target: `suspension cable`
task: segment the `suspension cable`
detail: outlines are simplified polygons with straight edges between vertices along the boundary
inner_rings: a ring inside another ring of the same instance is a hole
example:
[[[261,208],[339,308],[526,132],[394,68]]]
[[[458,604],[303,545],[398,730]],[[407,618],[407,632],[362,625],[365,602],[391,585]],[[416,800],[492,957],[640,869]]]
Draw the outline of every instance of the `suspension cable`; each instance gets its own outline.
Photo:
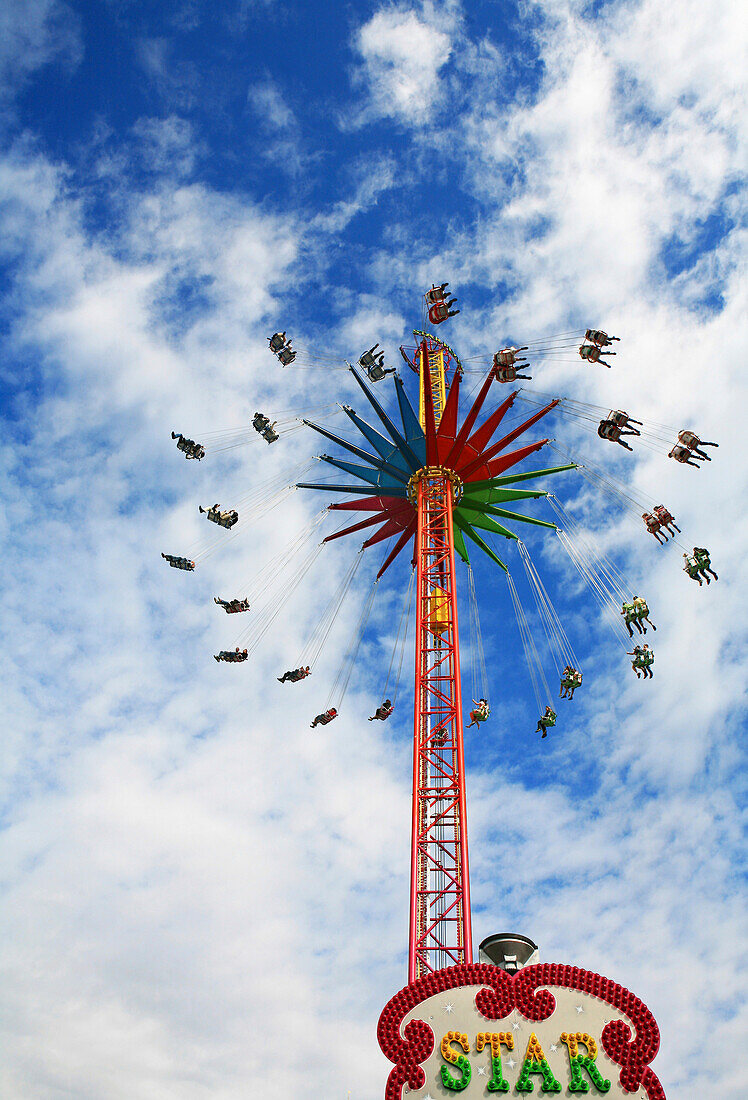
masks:
[[[383,699],[387,698],[387,694],[398,649],[400,653],[399,662],[392,701],[393,707],[396,701],[403,661],[405,646],[410,618],[410,614],[414,589],[415,571],[413,568],[408,584],[393,647],[391,658],[382,695]]]
[[[341,665],[332,686],[325,705],[326,709],[330,709],[335,701],[335,709],[340,710],[352,673],[376,593],[379,580],[375,578],[358,620],[350,643],[346,651]]]
[[[546,693],[546,699],[550,700],[551,694],[523,607],[511,574],[507,572],[506,576],[529,672],[532,686],[539,713],[543,713],[544,705],[541,699],[541,683]]]
[[[467,564],[471,620],[471,665],[473,700],[476,704],[479,699],[483,698],[490,703],[488,681],[485,659],[485,655],[473,572],[471,564]]]
[[[308,665],[313,668],[320,656],[332,628],[335,622],[362,560],[363,549],[359,550],[328,603],[324,611],[302,651],[297,667],[304,667]]]
[[[557,674],[561,677],[561,666],[557,658],[560,654],[561,660],[578,670],[579,666],[576,656],[565,632],[560,619],[551,601],[544,584],[531,560],[528,549],[519,538],[517,544],[549,645]]]

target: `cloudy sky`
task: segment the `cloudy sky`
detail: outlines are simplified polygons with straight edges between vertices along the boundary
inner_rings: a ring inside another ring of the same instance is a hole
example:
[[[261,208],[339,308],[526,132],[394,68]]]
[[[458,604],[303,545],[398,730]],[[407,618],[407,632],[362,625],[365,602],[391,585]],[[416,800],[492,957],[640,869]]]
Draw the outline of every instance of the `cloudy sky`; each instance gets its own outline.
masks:
[[[233,504],[321,451],[308,431],[224,450],[214,444],[262,408],[275,416],[355,398],[341,363],[379,340],[391,363],[421,317],[419,294],[448,279],[462,305],[447,338],[465,359],[594,324],[621,336],[613,371],[568,356],[535,366],[531,388],[629,412],[649,424],[690,427],[721,446],[698,472],[640,445],[632,456],[560,417],[551,426],[560,444],[676,514],[685,546],[708,545],[720,582],[701,589],[681,572],[681,547],[658,547],[635,516],[569,473],[552,488],[646,597],[657,625],[655,680],[639,683],[552,532],[526,538],[579,657],[586,682],[545,743],[535,737],[536,706],[502,575],[476,561],[493,717],[467,745],[475,940],[511,928],[539,942],[542,960],[583,964],[626,984],[652,1008],[663,1033],[656,1067],[669,1097],[745,1096],[734,1049],[746,1036],[741,741],[745,726],[744,590],[739,585],[748,539],[739,407],[745,403],[745,281],[741,266],[745,21],[730,0],[609,2],[477,0],[394,4],[249,0],[157,2],[10,0],[0,12],[0,150],[2,669],[2,1096],[11,1100],[241,1100],[262,1080],[268,1097],[308,1096],[310,1069],[320,1098],[379,1098],[388,1068],[374,1037],[379,1009],[405,982],[409,840],[409,653],[395,717],[385,725],[364,721],[380,700],[409,569],[401,560],[383,582],[338,721],[311,734],[307,724],[324,704],[382,553],[366,554],[312,679],[281,687],[274,678],[294,663],[359,545],[342,539],[319,555],[245,666],[218,665],[210,658],[240,630],[211,600],[251,591],[264,567],[285,592],[301,558],[282,571],[284,548],[309,526],[325,499],[297,492],[266,514],[244,512],[237,533],[190,574],[168,570],[159,553],[187,553],[207,532],[197,504]],[[283,327],[306,354],[284,372],[267,350],[267,335]],[[208,443],[205,462],[185,464],[169,436],[176,429]],[[530,602],[518,556],[508,549],[517,585]]]

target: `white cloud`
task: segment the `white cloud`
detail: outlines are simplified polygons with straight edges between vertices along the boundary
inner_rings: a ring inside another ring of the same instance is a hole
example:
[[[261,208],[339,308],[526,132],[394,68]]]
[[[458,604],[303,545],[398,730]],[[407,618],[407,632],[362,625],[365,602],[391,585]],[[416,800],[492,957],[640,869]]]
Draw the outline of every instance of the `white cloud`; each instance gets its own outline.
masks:
[[[0,1081],[10,1099],[245,1098],[248,1083],[273,1063],[277,1100],[305,1091],[309,1065],[331,1097],[353,1080],[363,1096],[381,1096],[387,1067],[374,1042],[377,1012],[404,979],[407,896],[408,726],[362,722],[379,689],[377,646],[360,663],[343,714],[322,736],[309,730],[356,617],[355,600],[344,610],[321,666],[305,684],[277,686],[274,676],[297,655],[351,549],[333,543],[249,667],[219,667],[208,657],[238,630],[209,601],[253,574],[302,527],[317,504],[298,495],[190,576],[167,570],[158,556],[203,534],[196,504],[236,493],[315,448],[299,437],[185,464],[167,434],[246,423],[257,402],[271,411],[328,399],[330,378],[281,372],[267,352],[266,335],[294,309],[289,285],[323,284],[343,316],[339,330],[314,334],[320,346],[396,344],[407,319],[390,303],[392,288],[431,281],[444,264],[464,309],[447,336],[463,354],[484,352],[507,331],[560,331],[588,317],[624,337],[615,372],[562,363],[536,369],[534,384],[680,426],[688,420],[722,443],[709,470],[690,471],[649,454],[624,469],[637,489],[663,495],[689,538],[712,545],[721,581],[702,591],[680,574],[676,548],[660,551],[633,525],[598,532],[648,594],[658,628],[656,680],[638,684],[624,666],[589,676],[555,737],[537,744],[519,724],[511,694],[499,694],[469,785],[475,938],[509,925],[538,939],[543,958],[575,961],[620,979],[650,1004],[662,1027],[662,1048],[655,1064],[669,1094],[742,1100],[742,1082],[719,1059],[744,1031],[736,795],[745,671],[738,627],[747,621],[737,584],[748,533],[739,505],[745,464],[737,404],[742,391],[744,295],[736,230],[672,281],[657,259],[673,233],[689,242],[706,210],[719,209],[738,162],[734,66],[718,64],[734,48],[717,7],[665,25],[666,5],[615,6],[602,24],[565,14],[539,43],[547,77],[535,100],[503,111],[485,102],[485,84],[471,86],[473,113],[446,135],[483,207],[479,225],[422,244],[405,220],[366,262],[364,289],[324,284],[329,232],[341,232],[391,181],[353,176],[352,195],[309,230],[300,215],[282,217],[189,180],[191,136],[176,120],[144,131],[163,177],[142,193],[120,180],[123,228],[92,235],[67,172],[22,143],[0,163],[0,246],[14,267],[8,361],[33,362],[34,373],[13,409],[33,409],[17,438],[1,440],[4,636],[12,640],[2,668],[4,834],[2,984],[8,1032]],[[370,114],[418,126],[439,101],[443,64],[401,86],[418,34],[446,61],[455,38],[430,8],[394,8],[374,14],[361,51],[371,82]],[[480,316],[470,312],[471,283],[490,291],[506,278],[513,291]],[[198,301],[174,320],[170,304],[193,287]],[[605,466],[610,457],[582,434],[573,443]],[[690,61],[697,26],[709,71]],[[704,288],[723,295],[719,311],[699,305]],[[392,600],[381,610],[381,632],[391,632]],[[494,623],[505,653],[514,627]],[[693,1034],[711,1036],[694,1064]],[[652,58],[656,36],[672,63]]]
[[[417,8],[385,7],[376,12],[357,32],[355,45],[364,65],[355,71],[355,82],[365,90],[366,104],[358,118],[359,124],[374,118],[392,118],[406,125],[419,127],[425,124],[444,97],[440,73],[451,57],[456,8],[452,5],[436,6],[425,4]]]
[[[9,95],[18,90],[33,72],[52,62],[71,68],[78,64],[83,53],[77,18],[69,6],[57,0],[14,0],[10,3],[0,5],[0,93]]]

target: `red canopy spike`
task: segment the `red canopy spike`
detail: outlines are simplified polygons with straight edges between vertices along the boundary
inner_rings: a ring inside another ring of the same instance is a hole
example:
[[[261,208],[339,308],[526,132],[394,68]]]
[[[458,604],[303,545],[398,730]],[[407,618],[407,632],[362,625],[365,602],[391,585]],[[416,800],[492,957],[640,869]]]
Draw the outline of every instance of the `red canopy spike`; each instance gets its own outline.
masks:
[[[388,512],[381,512],[371,517],[366,519],[325,537],[322,541],[326,543],[376,524],[384,520],[388,519]]]
[[[417,524],[417,518],[414,516],[407,528],[403,532],[377,574],[377,580],[381,577],[389,566],[395,559],[404,547],[408,540],[415,532]]]
[[[403,522],[397,519],[390,518],[382,527],[378,532],[362,544],[362,549],[365,549],[403,530]]]
[[[473,427],[493,381],[495,377],[495,372],[491,370],[481,388],[458,434],[456,439],[445,460],[444,465],[448,466],[452,465],[455,459],[460,453]]]
[[[430,368],[428,356],[428,345],[425,338],[421,345],[421,375],[424,397],[424,411],[427,458],[427,464],[432,466],[438,464],[438,449],[436,439],[436,429]]]
[[[437,430],[437,444],[440,463],[444,463],[451,449],[457,430],[457,422],[459,402],[460,382],[460,372],[455,370],[439,426]]]
[[[467,446],[478,452],[482,452],[489,442],[499,424],[512,406],[518,391],[509,396],[487,419],[484,423],[467,441]]]
[[[350,510],[373,511],[385,510],[391,512],[398,510],[412,509],[412,505],[404,498],[387,496],[373,496],[365,498],[359,498],[355,500],[333,503],[328,506],[328,510]]]
[[[463,469],[457,466],[456,470],[464,481],[468,479],[472,473],[489,463],[491,459],[544,416],[559,403],[559,399],[555,399],[552,402],[508,434],[477,458],[468,463]]]
[[[489,463],[487,467],[488,471],[488,476],[492,478],[499,475],[504,471],[522,460],[530,454],[540,449],[549,442],[549,439],[544,439],[535,443],[509,453]]]

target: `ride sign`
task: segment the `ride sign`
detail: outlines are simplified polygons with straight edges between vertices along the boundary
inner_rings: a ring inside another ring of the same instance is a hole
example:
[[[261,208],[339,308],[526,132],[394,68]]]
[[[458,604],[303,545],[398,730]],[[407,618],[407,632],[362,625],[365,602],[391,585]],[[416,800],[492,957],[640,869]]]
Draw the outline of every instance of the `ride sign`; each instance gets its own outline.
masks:
[[[390,1000],[380,1016],[377,1033],[382,1051],[393,1064],[385,1091],[385,1100],[435,1100],[461,1093],[478,1098],[496,1093],[587,1094],[634,1100],[666,1100],[663,1089],[650,1064],[659,1049],[659,1030],[651,1012],[640,999],[620,985],[591,971],[559,964],[530,964],[513,974],[487,963],[452,966],[413,981]]]

